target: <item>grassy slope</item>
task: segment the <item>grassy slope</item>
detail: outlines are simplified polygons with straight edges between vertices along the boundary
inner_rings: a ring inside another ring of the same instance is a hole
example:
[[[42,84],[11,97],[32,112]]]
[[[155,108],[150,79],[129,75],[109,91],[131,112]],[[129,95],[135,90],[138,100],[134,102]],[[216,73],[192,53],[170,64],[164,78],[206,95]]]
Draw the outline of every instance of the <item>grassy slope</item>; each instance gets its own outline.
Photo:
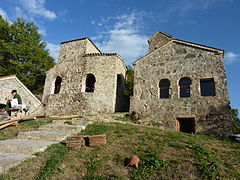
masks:
[[[61,144],[53,145],[46,151],[42,153],[38,153],[37,157],[26,161],[22,163],[17,167],[10,170],[8,174],[0,177],[0,179],[90,179],[168,179],[240,179],[240,171],[239,167],[240,157],[240,144],[227,141],[218,140],[212,137],[186,134],[175,132],[130,125],[125,125],[117,123],[95,123],[88,126],[81,134],[107,134],[107,140],[108,144],[104,146],[92,148],[88,147],[74,148],[67,148]],[[141,162],[139,169],[124,166],[124,160],[133,154],[140,156]]]

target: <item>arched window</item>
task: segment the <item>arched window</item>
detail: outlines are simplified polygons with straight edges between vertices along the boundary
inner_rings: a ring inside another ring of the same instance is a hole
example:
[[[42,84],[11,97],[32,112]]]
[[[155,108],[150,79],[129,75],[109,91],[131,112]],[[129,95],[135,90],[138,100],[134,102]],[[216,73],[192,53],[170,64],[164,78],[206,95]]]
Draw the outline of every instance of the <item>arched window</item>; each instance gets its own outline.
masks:
[[[87,74],[86,83],[85,93],[86,92],[94,92],[96,79],[95,80],[95,76],[92,74]]]
[[[55,81],[55,85],[54,94],[58,94],[60,91],[62,80],[63,79],[59,76],[58,75]]]
[[[170,97],[169,93],[170,81],[167,79],[162,79],[159,84],[160,92],[160,98],[169,98]]]
[[[208,78],[210,79],[202,79],[200,80],[201,96],[215,96],[216,94],[215,90],[215,86],[214,79],[212,78]]]
[[[187,77],[183,77],[185,78],[181,78],[179,82],[180,90],[180,98],[190,97],[191,91],[190,87],[191,83],[191,79]]]

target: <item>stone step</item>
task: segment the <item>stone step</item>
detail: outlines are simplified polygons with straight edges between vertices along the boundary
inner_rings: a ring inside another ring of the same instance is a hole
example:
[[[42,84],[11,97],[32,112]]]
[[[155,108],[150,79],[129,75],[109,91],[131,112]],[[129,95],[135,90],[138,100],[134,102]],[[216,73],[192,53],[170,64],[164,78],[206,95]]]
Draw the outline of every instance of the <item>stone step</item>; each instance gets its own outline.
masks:
[[[34,156],[30,154],[16,153],[12,153],[0,152],[0,173],[4,173],[9,169],[17,165],[23,161],[32,157],[34,157]]]
[[[9,140],[0,141],[0,151],[2,151],[8,153],[19,153],[34,154],[34,153],[46,150],[48,146],[55,143],[56,142],[51,141],[41,140],[37,140],[19,139],[7,139]]]
[[[73,118],[72,121],[74,125],[76,125],[85,126],[85,128],[88,124],[92,124],[93,122],[83,119],[75,118]]]
[[[64,124],[46,124],[48,125],[44,125],[40,127],[39,126],[39,130],[44,131],[59,132],[68,132],[75,133],[79,132],[83,129],[85,129],[85,126],[68,125]]]
[[[44,140],[55,141],[59,142],[62,141],[68,137],[72,135],[71,132],[59,132],[43,131],[28,131],[26,132],[19,132],[17,137],[18,139],[22,139],[39,140]]]
[[[90,123],[89,121],[82,118],[74,118],[71,120],[55,120],[51,122],[54,124],[58,124],[73,125],[82,126],[86,126]]]

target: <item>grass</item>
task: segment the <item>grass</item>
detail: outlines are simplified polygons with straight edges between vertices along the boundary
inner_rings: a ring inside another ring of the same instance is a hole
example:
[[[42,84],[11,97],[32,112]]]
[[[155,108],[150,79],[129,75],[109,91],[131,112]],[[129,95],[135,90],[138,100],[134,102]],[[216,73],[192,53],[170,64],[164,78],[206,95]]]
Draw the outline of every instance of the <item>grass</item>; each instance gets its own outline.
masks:
[[[36,158],[30,159],[11,169],[7,174],[0,176],[0,179],[85,179],[89,180],[114,179],[194,179],[240,179],[240,171],[239,167],[240,157],[240,144],[226,140],[220,140],[214,137],[180,133],[172,131],[166,131],[157,129],[131,125],[126,125],[118,123],[95,123],[88,126],[86,130],[82,131],[81,134],[107,134],[107,145],[95,147],[68,148],[60,144],[51,146],[44,152],[38,153]],[[134,154],[140,157],[140,164],[138,169],[126,166],[126,160]]]
[[[36,130],[41,126],[50,123],[56,119],[50,118],[41,118],[34,120],[22,121],[16,126],[9,126],[5,128],[0,130],[0,140],[10,139],[16,137],[19,132],[26,131]],[[70,120],[73,118],[71,117],[67,118],[62,118],[57,120]],[[79,118],[82,116],[77,116],[79,117],[75,117],[75,118]]]
[[[126,122],[133,122],[131,118],[126,116],[118,116],[120,117],[116,117],[115,120]]]
[[[36,130],[39,126],[47,124],[52,122],[53,119],[42,118],[42,119],[31,120],[25,121],[20,122],[17,126],[9,126],[5,128],[0,130],[0,140],[3,140],[12,138],[16,137],[19,132],[23,131]]]
[[[46,179],[54,174],[54,171],[63,160],[64,162],[64,159],[65,155],[69,152],[70,148],[63,146],[65,145],[59,144],[55,144],[57,145],[53,145],[48,149],[49,153],[49,157],[47,157],[47,160],[45,165],[39,172],[36,178],[36,180],[42,180]],[[60,171],[64,171],[60,168],[59,169]]]

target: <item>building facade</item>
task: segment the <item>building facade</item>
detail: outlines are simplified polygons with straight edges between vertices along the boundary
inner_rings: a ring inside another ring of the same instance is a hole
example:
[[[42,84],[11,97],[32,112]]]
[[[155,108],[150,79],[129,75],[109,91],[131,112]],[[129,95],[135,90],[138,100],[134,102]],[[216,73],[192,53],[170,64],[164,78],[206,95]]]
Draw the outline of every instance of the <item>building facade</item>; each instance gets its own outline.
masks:
[[[102,53],[89,38],[83,38],[61,43],[60,55],[57,64],[51,69],[47,73],[46,77],[43,97],[43,101],[46,105],[45,112],[47,116],[59,116],[88,114],[105,113],[111,113],[119,111],[124,111],[125,106],[124,85],[126,73],[126,68],[123,60],[117,53]]]
[[[216,48],[211,47],[176,39],[172,35],[159,31],[149,39],[149,52],[145,56],[134,62],[135,69],[134,86],[134,92],[131,101],[131,110],[141,114],[146,121],[155,121],[163,128],[186,132],[193,132],[223,136],[229,133],[231,128],[230,115],[229,117],[230,102],[224,65],[224,51]]]

